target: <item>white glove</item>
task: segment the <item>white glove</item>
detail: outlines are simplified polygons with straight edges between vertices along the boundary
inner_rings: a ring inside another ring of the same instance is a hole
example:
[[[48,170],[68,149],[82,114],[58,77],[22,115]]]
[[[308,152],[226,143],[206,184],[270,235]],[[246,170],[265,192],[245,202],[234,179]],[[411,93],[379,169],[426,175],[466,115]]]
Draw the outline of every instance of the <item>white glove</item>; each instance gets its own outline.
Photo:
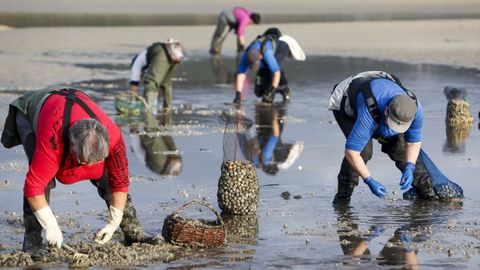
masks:
[[[46,241],[50,244],[55,246],[58,248],[62,247],[63,240],[63,236],[56,219],[50,207],[47,206],[33,213],[41,225],[46,231],[45,235]]]
[[[123,215],[123,211],[120,210],[110,205],[109,210],[109,216],[107,225],[101,230],[96,234],[95,241],[96,242],[100,244],[104,244],[110,240],[115,232],[119,226],[122,220]]]

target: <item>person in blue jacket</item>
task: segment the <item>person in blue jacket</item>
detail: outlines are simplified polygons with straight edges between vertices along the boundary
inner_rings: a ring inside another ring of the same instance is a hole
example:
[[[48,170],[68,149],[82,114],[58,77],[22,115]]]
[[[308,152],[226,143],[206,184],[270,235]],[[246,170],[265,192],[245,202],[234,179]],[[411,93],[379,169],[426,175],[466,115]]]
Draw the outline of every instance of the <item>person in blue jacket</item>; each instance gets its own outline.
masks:
[[[291,98],[291,93],[288,87],[288,82],[282,69],[283,62],[288,56],[292,56],[296,60],[302,61],[305,60],[305,54],[297,42],[293,37],[287,35],[283,36],[278,28],[268,28],[262,35],[257,37],[247,48],[242,55],[237,70],[237,75],[235,87],[236,94],[233,102],[239,104],[242,98],[242,91],[247,72],[249,68],[257,72],[255,80],[255,93],[257,97],[262,97],[262,102],[267,103],[272,103],[274,98],[275,93],[280,93],[283,97],[283,101],[287,101]]]
[[[347,139],[345,145],[345,154],[338,177],[338,189],[333,202],[335,204],[348,204],[354,189],[358,184],[358,176],[360,176],[368,186],[373,194],[381,198],[387,194],[386,188],[378,181],[373,178],[366,164],[372,158],[372,139],[376,139],[381,145],[381,150],[391,158],[402,172],[399,184],[402,190],[406,190],[411,186],[422,198],[434,198],[435,194],[426,171],[415,166],[421,147],[423,119],[423,107],[412,92],[405,88],[395,76],[382,71],[367,71],[347,78],[335,86],[329,102],[329,107],[342,131]]]

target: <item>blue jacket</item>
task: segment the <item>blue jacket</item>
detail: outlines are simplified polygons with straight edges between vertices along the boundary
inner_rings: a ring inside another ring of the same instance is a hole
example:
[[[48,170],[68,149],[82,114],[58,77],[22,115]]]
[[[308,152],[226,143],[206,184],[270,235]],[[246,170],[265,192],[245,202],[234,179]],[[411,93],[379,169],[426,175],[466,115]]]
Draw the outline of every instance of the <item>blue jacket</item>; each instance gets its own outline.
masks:
[[[376,123],[365,104],[365,100],[362,93],[358,93],[356,102],[357,112],[357,117],[352,130],[348,137],[345,145],[345,149],[357,151],[362,151],[365,146],[373,136],[388,137],[392,137],[400,134],[392,130],[385,124],[384,113],[385,108],[393,97],[399,95],[406,95],[406,92],[398,85],[390,80],[384,79],[375,79],[370,82],[372,93],[376,100],[381,113],[380,124]],[[419,142],[422,140],[421,131],[423,124],[423,108],[419,101],[418,103],[417,110],[413,121],[410,127],[404,134],[406,142]]]
[[[270,71],[272,73],[280,71],[280,67],[275,57],[275,52],[273,48],[272,42],[269,40],[265,42],[265,47],[264,51],[262,55],[263,57],[260,65],[260,69],[267,67]],[[256,50],[262,51],[261,45],[262,47],[261,41],[256,41],[244,51],[240,60],[239,65],[237,69],[237,74],[243,74],[247,72],[248,68],[247,54],[249,50],[254,49],[258,49]]]

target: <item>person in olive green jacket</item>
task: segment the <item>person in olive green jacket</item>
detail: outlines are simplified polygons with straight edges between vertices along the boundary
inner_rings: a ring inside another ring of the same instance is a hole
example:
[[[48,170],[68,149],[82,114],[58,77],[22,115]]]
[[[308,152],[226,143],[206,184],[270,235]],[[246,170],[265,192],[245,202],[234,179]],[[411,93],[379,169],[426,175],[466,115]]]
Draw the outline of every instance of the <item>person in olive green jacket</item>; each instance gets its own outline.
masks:
[[[137,93],[139,89],[140,79],[143,78],[144,87],[144,91],[143,95],[145,98],[149,108],[154,112],[156,112],[158,96],[163,96],[163,108],[167,110],[171,108],[172,92],[172,78],[175,74],[178,67],[183,58],[183,50],[178,40],[174,39],[169,39],[165,42],[160,42],[154,43],[132,59],[130,83],[130,91]]]
[[[139,135],[141,147],[138,154],[144,158],[146,166],[152,171],[160,175],[173,176],[177,176],[181,173],[182,167],[182,156],[180,151],[177,147],[172,136],[168,134],[168,130],[171,125],[171,111],[167,111],[159,115],[158,118],[153,116],[154,115],[146,114],[145,133]]]

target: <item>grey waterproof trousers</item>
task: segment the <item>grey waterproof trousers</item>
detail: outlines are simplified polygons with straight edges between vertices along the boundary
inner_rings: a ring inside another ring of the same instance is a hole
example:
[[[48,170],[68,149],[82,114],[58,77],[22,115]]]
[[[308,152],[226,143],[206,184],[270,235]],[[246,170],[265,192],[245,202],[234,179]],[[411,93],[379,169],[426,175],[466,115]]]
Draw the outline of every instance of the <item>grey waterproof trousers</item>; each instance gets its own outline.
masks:
[[[220,54],[223,44],[223,43],[230,32],[236,28],[236,21],[233,13],[233,9],[229,9],[221,12],[217,18],[216,29],[212,37],[210,48],[210,53],[215,54]],[[243,50],[242,46],[239,41],[237,37],[237,51],[241,51]]]
[[[355,187],[359,183],[358,179],[359,175],[351,166],[347,159],[344,156],[338,176],[338,188],[333,203],[338,204],[349,203],[350,199]],[[375,138],[381,145],[381,151],[385,153],[394,161],[397,168],[402,172],[405,165],[405,143],[403,133],[397,136],[386,138],[381,137]],[[432,187],[432,181],[421,159],[418,159],[414,171],[414,179],[412,186],[418,195],[419,197],[428,199],[437,198]],[[333,113],[338,124],[347,139],[355,123],[355,118],[352,117],[341,111],[334,110]],[[371,158],[373,153],[373,147],[372,140],[369,141],[361,152],[361,156],[366,164]]]

